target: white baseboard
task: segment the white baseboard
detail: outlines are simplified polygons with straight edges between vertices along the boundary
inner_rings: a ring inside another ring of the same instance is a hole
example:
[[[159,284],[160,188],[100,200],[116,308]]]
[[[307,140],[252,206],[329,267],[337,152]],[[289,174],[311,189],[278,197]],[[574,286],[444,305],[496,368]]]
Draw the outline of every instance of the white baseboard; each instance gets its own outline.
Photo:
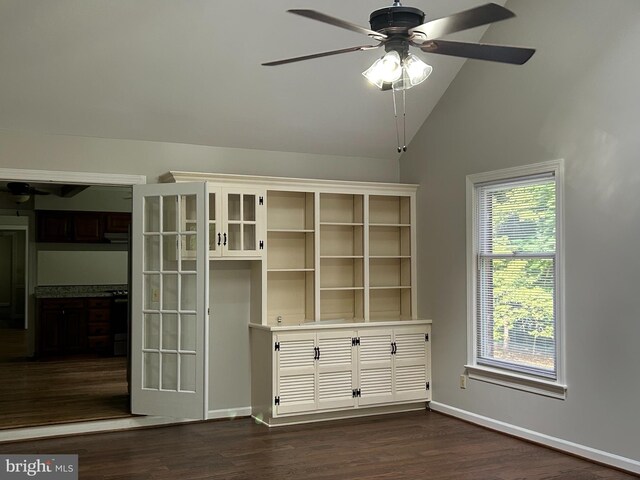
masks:
[[[233,419],[239,417],[247,417],[251,416],[252,409],[249,405],[248,407],[241,407],[229,409],[209,410],[207,416],[207,420],[216,419],[220,419],[224,418]]]
[[[635,460],[610,453],[530,430],[444,404],[432,401],[430,405],[432,410],[453,416],[475,424],[546,446],[600,463],[608,465],[638,474],[640,474],[640,461]]]

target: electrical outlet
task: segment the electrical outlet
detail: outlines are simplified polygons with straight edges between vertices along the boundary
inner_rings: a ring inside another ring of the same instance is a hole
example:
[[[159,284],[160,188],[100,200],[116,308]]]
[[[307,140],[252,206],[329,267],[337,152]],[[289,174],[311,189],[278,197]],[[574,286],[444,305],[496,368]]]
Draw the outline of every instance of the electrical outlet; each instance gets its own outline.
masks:
[[[463,374],[459,376],[459,385],[461,389],[466,389],[467,387],[467,376]]]

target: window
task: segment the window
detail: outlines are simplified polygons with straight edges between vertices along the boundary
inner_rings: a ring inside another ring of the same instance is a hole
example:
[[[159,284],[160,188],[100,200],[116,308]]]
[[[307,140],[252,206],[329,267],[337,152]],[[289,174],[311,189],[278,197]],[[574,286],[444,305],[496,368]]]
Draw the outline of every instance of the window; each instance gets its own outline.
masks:
[[[471,220],[469,276],[469,315],[470,355],[468,368],[472,376],[488,372],[493,380],[516,381],[516,387],[549,386],[556,394],[562,379],[561,271],[560,247],[561,243],[561,162],[551,162],[543,164],[470,176],[468,180]]]

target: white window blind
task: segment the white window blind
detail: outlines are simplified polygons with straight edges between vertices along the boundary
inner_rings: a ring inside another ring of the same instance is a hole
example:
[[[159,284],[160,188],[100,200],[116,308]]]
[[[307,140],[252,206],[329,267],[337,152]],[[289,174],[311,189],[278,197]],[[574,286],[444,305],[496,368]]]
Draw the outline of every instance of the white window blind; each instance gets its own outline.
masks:
[[[476,185],[477,270],[476,287],[476,364],[506,369],[522,373],[557,379],[557,331],[556,294],[557,262],[556,182],[552,173],[499,182]]]

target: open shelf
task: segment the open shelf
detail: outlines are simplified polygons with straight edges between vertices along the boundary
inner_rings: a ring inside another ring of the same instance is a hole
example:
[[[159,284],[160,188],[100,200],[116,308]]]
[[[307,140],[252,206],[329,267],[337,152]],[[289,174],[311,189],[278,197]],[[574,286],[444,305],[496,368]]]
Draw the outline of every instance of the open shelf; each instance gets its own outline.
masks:
[[[372,321],[377,320],[386,320],[411,319],[411,288],[374,288],[369,291],[370,305],[370,318]]]
[[[410,226],[411,221],[410,208],[410,197],[387,196],[377,195],[369,195],[369,223],[372,225],[395,225]]]
[[[314,272],[296,271],[269,271],[267,275],[268,288],[267,293],[267,324],[272,325],[296,325],[308,321],[313,321],[315,317],[314,312],[314,299],[315,295],[314,278]],[[277,321],[281,317],[281,322]]]
[[[369,280],[370,288],[383,287],[404,287],[409,288],[411,285],[411,262],[410,258],[370,258],[369,263]]]
[[[410,257],[411,253],[411,228],[402,226],[378,226],[370,225],[369,230],[369,252],[372,257]]]
[[[327,257],[333,256],[338,257],[344,257],[353,256],[358,257],[363,255],[363,226],[329,225],[322,225],[320,228],[320,257]]]
[[[338,290],[330,289],[330,290],[320,290],[320,320],[343,320],[349,322],[360,322],[364,321],[364,293],[363,289],[358,289]]]
[[[313,231],[314,225],[314,194],[305,192],[275,191],[267,191],[267,209],[268,213],[267,224],[267,231],[300,231],[309,232]]]
[[[320,288],[363,288],[364,284],[363,258],[322,258],[320,261]]]
[[[293,232],[273,231],[267,233],[267,269],[314,269],[314,244],[315,236],[313,232]]]
[[[363,195],[320,193],[320,224],[350,224],[361,225],[363,222],[364,214]]]

